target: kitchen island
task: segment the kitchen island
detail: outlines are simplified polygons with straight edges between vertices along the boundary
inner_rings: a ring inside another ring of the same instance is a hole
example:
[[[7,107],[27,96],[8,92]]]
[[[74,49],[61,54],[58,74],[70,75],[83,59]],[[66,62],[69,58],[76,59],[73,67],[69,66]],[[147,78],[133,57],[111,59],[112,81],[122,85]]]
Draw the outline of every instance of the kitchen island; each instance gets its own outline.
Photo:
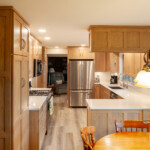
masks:
[[[108,83],[100,83],[100,84],[116,94],[123,98],[124,99],[87,99],[87,125],[90,126],[92,125],[96,127],[95,137],[96,139],[97,140],[102,137],[108,134],[115,133],[115,127],[114,120],[150,120],[150,99],[149,95],[141,93],[140,93],[132,88],[126,89],[112,89],[110,88]]]

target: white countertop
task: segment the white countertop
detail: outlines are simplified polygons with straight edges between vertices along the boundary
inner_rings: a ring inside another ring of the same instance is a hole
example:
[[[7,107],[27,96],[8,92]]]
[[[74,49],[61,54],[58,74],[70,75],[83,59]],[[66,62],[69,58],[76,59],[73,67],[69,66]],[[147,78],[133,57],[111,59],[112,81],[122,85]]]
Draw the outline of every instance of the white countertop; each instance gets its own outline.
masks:
[[[149,109],[150,111],[150,97],[147,95],[142,94],[138,92],[129,90],[130,89],[113,89],[109,88],[110,84],[103,82],[101,83],[97,83],[95,84],[100,84],[107,88],[108,89],[112,91],[118,95],[124,98],[125,99],[88,99],[86,100],[89,108],[93,110],[125,110],[136,110]]]
[[[29,96],[29,109],[30,111],[35,110],[40,110],[41,107],[47,99],[47,96]]]

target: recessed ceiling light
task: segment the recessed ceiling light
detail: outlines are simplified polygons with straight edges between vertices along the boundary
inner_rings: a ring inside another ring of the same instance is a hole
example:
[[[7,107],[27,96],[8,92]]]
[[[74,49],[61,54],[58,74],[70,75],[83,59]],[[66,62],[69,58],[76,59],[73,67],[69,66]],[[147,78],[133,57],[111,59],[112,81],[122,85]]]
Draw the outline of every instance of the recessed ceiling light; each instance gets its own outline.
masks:
[[[82,47],[87,46],[85,44],[81,44]]]
[[[39,29],[38,31],[41,33],[45,33],[47,31],[44,29]]]
[[[55,48],[59,48],[59,46],[55,46]]]
[[[43,38],[46,40],[50,40],[52,38],[48,37]]]

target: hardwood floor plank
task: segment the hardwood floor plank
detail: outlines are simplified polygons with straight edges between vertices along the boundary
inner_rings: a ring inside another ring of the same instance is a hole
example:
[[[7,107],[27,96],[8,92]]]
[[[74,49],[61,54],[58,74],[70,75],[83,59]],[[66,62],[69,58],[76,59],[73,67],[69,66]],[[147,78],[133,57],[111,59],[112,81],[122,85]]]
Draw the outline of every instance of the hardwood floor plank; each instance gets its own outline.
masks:
[[[84,150],[84,149],[80,133],[80,129],[85,126],[87,125],[87,117],[86,108],[68,108],[67,103],[67,95],[61,95],[59,96],[55,96],[54,99],[54,112],[52,116],[50,117],[49,124],[48,133],[45,137],[45,139],[43,145],[42,150]]]

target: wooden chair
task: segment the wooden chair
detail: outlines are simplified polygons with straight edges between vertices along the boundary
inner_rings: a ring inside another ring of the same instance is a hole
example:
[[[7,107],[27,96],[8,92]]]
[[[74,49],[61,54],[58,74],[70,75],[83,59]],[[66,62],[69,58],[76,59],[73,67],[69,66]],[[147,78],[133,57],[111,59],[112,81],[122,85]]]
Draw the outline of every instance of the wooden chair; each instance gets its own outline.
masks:
[[[142,130],[139,132],[143,132],[143,129],[146,129],[148,133],[149,131],[150,133],[150,122],[149,121],[145,122],[144,122],[140,120],[131,120],[117,121],[115,119],[115,126],[116,132],[129,132],[127,131],[132,132],[133,132],[134,129],[134,132],[138,132],[138,129]],[[130,129],[130,131],[128,130],[126,129]]]
[[[94,126],[87,126],[89,127],[85,127],[81,129],[81,136],[83,140],[84,144],[84,146],[85,150],[92,150],[95,144],[95,140],[94,136],[95,128]]]

